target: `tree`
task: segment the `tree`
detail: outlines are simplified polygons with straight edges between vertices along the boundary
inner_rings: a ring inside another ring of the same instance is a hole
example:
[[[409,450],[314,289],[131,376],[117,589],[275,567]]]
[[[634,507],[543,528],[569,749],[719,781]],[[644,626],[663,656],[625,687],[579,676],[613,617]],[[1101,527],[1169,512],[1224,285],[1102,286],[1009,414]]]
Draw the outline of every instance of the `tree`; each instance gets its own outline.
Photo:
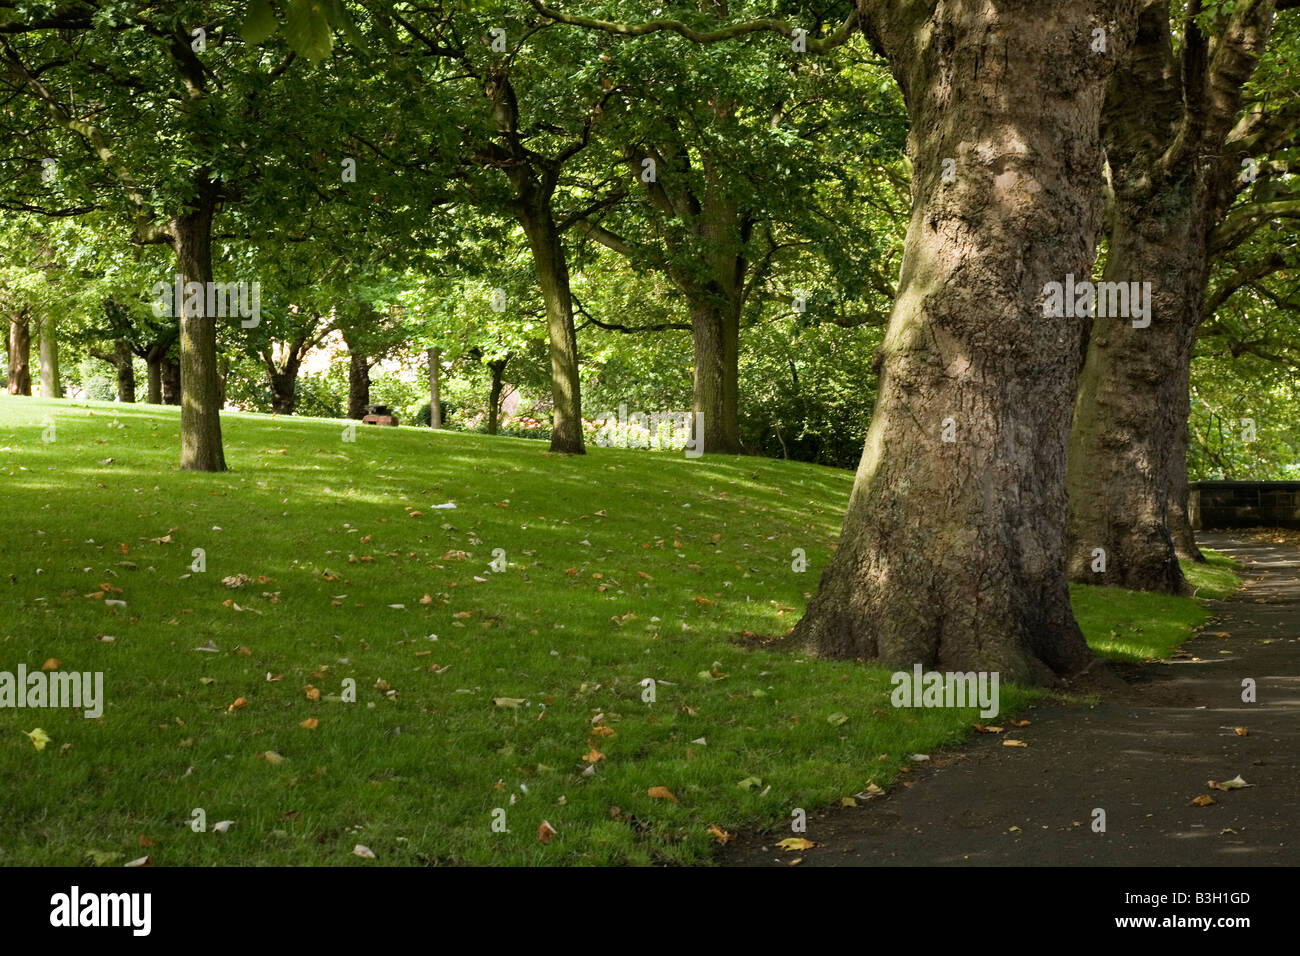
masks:
[[[293,78],[294,52],[274,56],[237,39],[232,25],[243,19],[243,2],[202,3],[186,0],[111,6],[76,1],[47,16],[26,18],[26,4],[0,2],[0,76],[8,87],[42,109],[48,125],[40,134],[58,173],[59,187],[73,209],[110,208],[131,224],[135,243],[165,245],[173,252],[178,281],[208,289],[213,279],[213,221],[227,215],[249,230],[256,226],[256,214],[276,206],[271,221],[293,216],[285,196],[295,195],[301,161],[294,144],[326,137],[294,127],[293,120],[322,125],[338,124],[342,110],[315,102],[311,87],[284,88]],[[208,295],[188,296],[174,306],[179,318],[182,469],[224,471],[219,413],[221,401],[216,345],[218,315],[209,314]],[[19,160],[31,167],[30,183],[43,171],[18,140]]]
[[[1042,319],[1047,284],[1089,272],[1102,219],[1099,119],[1106,82],[1133,36],[1136,8],[1134,0],[1070,0],[1049,4],[1022,0],[993,7],[949,0],[904,5],[860,0],[856,9],[866,36],[887,59],[907,105],[911,126],[907,150],[913,167],[913,206],[893,313],[881,352],[879,396],[837,550],[792,638],[819,654],[1002,672],[1004,678],[1042,681],[1086,667],[1091,656],[1071,612],[1065,568],[1065,455],[1082,328],[1080,318]],[[709,41],[774,27],[760,22],[704,33],[677,22],[675,32]],[[630,26],[568,16],[532,0],[550,17],[626,34]],[[641,26],[646,31],[668,29],[662,22]]]
[[[1225,218],[1238,195],[1265,188],[1245,171],[1292,138],[1300,117],[1292,89],[1253,91],[1248,86],[1274,25],[1272,0],[1249,0],[1205,10],[1198,0],[1187,5],[1179,49],[1175,48],[1167,0],[1143,0],[1134,48],[1113,82],[1102,118],[1112,194],[1103,282],[1128,295],[1130,309],[1103,309],[1091,322],[1071,435],[1069,475],[1071,576],[1080,581],[1175,593],[1185,586],[1170,526],[1178,530],[1186,555],[1196,555],[1186,511],[1186,470],[1189,369],[1196,332],[1202,318],[1211,258],[1224,243]],[[1243,226],[1287,211],[1287,202],[1248,203],[1231,216]],[[1148,289],[1147,314],[1134,320],[1133,295]],[[1300,216],[1300,196],[1289,203]]]

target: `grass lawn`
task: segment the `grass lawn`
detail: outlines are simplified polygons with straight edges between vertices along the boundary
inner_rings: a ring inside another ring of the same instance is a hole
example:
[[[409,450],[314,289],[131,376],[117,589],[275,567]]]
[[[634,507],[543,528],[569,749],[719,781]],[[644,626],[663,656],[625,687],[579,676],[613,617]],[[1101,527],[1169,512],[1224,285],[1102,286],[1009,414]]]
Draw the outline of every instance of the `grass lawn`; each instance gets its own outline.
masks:
[[[1071,585],[1072,605],[1089,645],[1100,655],[1121,661],[1136,662],[1165,658],[1194,631],[1206,623],[1210,614],[1203,604],[1192,598],[1128,591],[1121,588]],[[1235,563],[1225,555],[1204,548],[1205,564],[1182,562],[1182,569],[1196,597],[1224,599],[1241,586],[1241,580],[1234,572]]]
[[[782,633],[797,620],[832,549],[853,474],[805,464],[746,458],[696,459],[601,447],[580,458],[548,457],[543,443],[427,430],[361,427],[347,444],[340,421],[224,415],[228,474],[179,473],[177,409],[0,398],[0,464],[6,506],[0,516],[0,671],[36,670],[53,657],[62,670],[104,672],[106,705],[99,720],[72,710],[0,709],[0,865],[120,863],[149,854],[156,865],[595,864],[707,861],[716,841],[707,828],[759,828],[898,779],[910,756],[960,741],[977,712],[890,707],[888,671],[743,647],[741,633]],[[1163,653],[1205,618],[1196,601],[1082,587],[1075,597],[1084,632],[1102,653],[1142,657]],[[1035,692],[1002,686],[1003,717],[1026,705]],[[26,733],[40,726],[52,740],[38,751]],[[806,549],[807,571],[792,572],[792,549]],[[190,828],[196,808],[206,814],[207,832]],[[537,836],[543,820],[557,832],[545,845]],[[204,549],[206,571],[192,571],[195,549]],[[357,843],[373,850],[375,862],[353,855]],[[492,829],[499,808],[509,832]]]

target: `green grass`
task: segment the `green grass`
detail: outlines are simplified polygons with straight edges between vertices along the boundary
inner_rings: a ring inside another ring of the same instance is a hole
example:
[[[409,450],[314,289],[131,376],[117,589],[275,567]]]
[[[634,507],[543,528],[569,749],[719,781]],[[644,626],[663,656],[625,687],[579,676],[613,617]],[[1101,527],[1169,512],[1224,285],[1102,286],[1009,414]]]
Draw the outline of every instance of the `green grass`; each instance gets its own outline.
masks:
[[[1110,587],[1073,585],[1071,589],[1073,607],[1089,645],[1099,654],[1117,660],[1136,662],[1165,658],[1193,632],[1203,626],[1210,616],[1206,607],[1194,597],[1151,594]],[[1234,572],[1235,563],[1228,557],[1205,549],[1206,564],[1182,562],[1183,569],[1196,597],[1224,599],[1241,586],[1241,580]]]
[[[961,741],[977,712],[889,707],[888,670],[742,647],[740,633],[780,634],[797,620],[831,551],[853,474],[799,463],[740,458],[691,460],[646,452],[595,448],[584,458],[549,457],[539,442],[413,429],[357,428],[356,443],[343,443],[340,421],[224,415],[228,474],[179,473],[176,409],[4,398],[0,403],[0,462],[6,505],[0,520],[0,671],[59,659],[62,670],[104,671],[107,704],[100,720],[69,710],[0,710],[0,865],[118,863],[149,853],[157,865],[367,865],[351,851],[363,843],[386,865],[707,862],[715,843],[706,828],[762,828],[896,778],[908,757]],[[1090,638],[1118,620],[1106,602],[1124,602],[1130,623],[1168,615],[1185,637],[1193,600],[1089,594],[1079,610]],[[1003,714],[1025,707],[1036,692],[1003,685]],[[53,740],[38,752],[24,733],[39,725]],[[807,571],[791,571],[792,548],[807,550]],[[345,677],[356,681],[356,703],[340,700]],[[205,811],[209,832],[189,828],[194,809]],[[558,831],[548,845],[536,837],[543,819]],[[221,579],[242,573],[252,583],[233,591]],[[655,702],[643,701],[643,678],[657,680]],[[492,831],[495,808],[504,809],[508,833]],[[206,572],[191,573],[196,548],[206,551]],[[679,802],[650,798],[650,787],[667,787]],[[496,548],[505,551],[506,571],[490,570]],[[47,421],[56,423],[55,442],[41,441]],[[235,821],[226,834],[210,832],[218,820]]]

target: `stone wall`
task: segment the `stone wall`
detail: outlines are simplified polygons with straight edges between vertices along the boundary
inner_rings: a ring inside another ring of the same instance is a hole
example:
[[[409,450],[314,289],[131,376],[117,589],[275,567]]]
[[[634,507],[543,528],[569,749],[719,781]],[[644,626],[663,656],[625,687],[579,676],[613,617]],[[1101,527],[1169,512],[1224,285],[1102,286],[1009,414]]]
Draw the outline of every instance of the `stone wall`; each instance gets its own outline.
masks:
[[[1275,527],[1300,528],[1300,481],[1204,481],[1190,483],[1189,509],[1192,526],[1198,530],[1208,530],[1249,527]]]

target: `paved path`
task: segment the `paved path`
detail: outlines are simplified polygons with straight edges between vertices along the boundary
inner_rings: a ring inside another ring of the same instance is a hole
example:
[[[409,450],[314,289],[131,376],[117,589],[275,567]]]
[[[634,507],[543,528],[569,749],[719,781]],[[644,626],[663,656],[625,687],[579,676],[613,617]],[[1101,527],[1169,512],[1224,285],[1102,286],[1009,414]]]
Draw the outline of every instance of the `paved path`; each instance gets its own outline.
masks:
[[[908,776],[912,783],[860,807],[810,814],[806,837],[825,845],[802,853],[803,866],[976,865],[1300,865],[1300,550],[1248,539],[1204,534],[1200,543],[1241,560],[1246,587],[1231,602],[1211,602],[1216,619],[1170,663],[1149,665],[1094,706],[1048,702],[1023,715],[1032,723],[1014,735],[1030,744],[1025,749],[1001,747],[1001,735],[980,735]],[[770,848],[784,833],[741,840],[719,860],[725,865],[787,865],[792,855]],[[1224,792],[1208,789],[1207,780],[1226,781],[1239,775],[1254,787]],[[1242,679],[1257,681],[1257,703],[1242,703]],[[1093,808],[1106,810],[1106,833],[1092,832]],[[1191,801],[1201,794],[1212,794],[1215,804],[1198,808]]]

